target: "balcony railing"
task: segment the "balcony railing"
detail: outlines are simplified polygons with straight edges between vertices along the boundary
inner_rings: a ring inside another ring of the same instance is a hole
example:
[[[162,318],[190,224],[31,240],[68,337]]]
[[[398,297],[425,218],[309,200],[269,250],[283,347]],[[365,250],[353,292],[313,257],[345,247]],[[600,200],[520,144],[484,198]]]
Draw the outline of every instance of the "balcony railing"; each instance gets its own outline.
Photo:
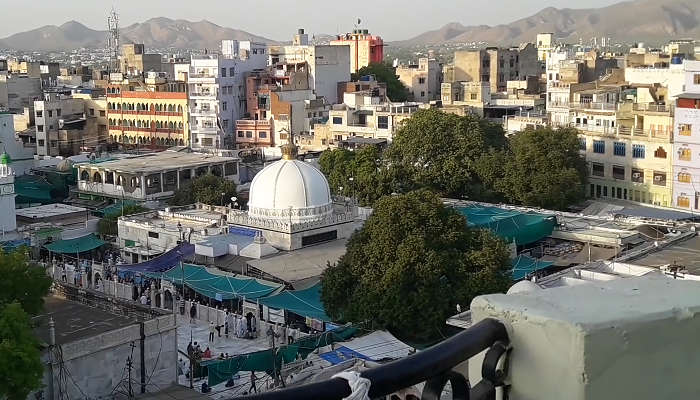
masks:
[[[568,107],[575,109],[597,110],[608,111],[616,111],[618,107],[618,104],[614,103],[590,102],[572,102]]]
[[[633,103],[633,110],[638,111],[643,111],[659,113],[671,113],[675,109],[671,106],[663,104],[649,103]]]
[[[454,399],[495,399],[496,387],[502,387],[506,371],[509,341],[505,326],[495,319],[485,319],[462,332],[430,348],[405,358],[362,372],[361,376],[371,382],[368,394],[369,398],[380,398],[420,383],[426,382],[422,395],[422,399],[439,399],[444,386],[450,382]],[[300,400],[304,399],[325,400],[341,400],[352,393],[347,381],[341,378],[334,378],[330,380],[238,398],[250,400]],[[487,349],[482,366],[482,380],[471,387],[466,377],[453,369],[458,365]]]

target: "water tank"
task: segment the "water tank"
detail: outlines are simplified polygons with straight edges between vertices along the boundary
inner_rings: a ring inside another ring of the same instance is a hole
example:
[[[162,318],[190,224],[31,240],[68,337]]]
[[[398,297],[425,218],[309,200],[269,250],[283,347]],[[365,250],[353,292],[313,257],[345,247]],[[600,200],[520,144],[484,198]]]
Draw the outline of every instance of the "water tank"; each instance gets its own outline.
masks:
[[[671,58],[671,64],[678,65],[683,63],[683,59],[681,56],[677,55],[676,55]]]
[[[368,29],[364,29],[363,32],[363,34],[369,34],[369,30]]]
[[[305,31],[303,28],[299,28],[301,29],[298,29],[298,34],[302,35],[303,33],[304,35]]]

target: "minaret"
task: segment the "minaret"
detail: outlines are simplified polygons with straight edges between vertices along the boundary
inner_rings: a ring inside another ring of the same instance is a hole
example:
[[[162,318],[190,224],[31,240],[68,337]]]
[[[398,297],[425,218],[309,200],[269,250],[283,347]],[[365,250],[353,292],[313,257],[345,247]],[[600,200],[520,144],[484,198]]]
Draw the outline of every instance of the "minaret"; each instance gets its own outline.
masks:
[[[293,140],[293,136],[290,132],[289,137],[287,144],[281,146],[282,158],[285,160],[296,160],[298,153],[298,149]]]
[[[0,227],[2,235],[16,230],[15,195],[14,181],[15,177],[14,172],[11,167],[12,159],[6,151],[0,157],[0,209],[4,211],[0,215]]]

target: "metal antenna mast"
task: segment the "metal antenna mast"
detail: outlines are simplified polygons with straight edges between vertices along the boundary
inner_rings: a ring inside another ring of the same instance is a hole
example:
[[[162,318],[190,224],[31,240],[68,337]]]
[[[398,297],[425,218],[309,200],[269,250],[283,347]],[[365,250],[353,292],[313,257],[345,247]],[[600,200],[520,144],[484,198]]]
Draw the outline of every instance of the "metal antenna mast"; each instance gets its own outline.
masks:
[[[119,51],[119,17],[113,6],[107,18],[108,25],[107,40],[107,48],[109,52],[109,72],[119,72],[119,63],[118,59]]]

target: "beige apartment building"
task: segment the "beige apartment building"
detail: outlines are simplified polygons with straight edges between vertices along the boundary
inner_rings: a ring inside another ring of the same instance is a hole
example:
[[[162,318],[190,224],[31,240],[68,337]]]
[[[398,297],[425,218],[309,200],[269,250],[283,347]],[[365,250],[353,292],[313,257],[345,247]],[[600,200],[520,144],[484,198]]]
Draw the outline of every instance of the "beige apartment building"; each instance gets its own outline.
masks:
[[[528,76],[539,76],[541,72],[537,49],[533,44],[528,43],[510,49],[491,47],[483,49],[456,51],[453,66],[446,68],[445,81],[455,82],[464,81],[474,81],[489,82],[492,92],[506,91],[508,80],[521,80]]]
[[[124,44],[121,49],[121,54],[119,58],[120,66],[120,71],[126,75],[132,76],[141,75],[147,72],[158,72],[162,70],[162,56],[159,54],[146,54],[144,44]]]
[[[440,85],[442,81],[442,71],[441,66],[437,60],[428,58],[420,58],[417,64],[401,65],[396,68],[396,74],[401,82],[407,87],[411,95],[412,100],[420,102],[427,102],[439,99],[441,95]]]

